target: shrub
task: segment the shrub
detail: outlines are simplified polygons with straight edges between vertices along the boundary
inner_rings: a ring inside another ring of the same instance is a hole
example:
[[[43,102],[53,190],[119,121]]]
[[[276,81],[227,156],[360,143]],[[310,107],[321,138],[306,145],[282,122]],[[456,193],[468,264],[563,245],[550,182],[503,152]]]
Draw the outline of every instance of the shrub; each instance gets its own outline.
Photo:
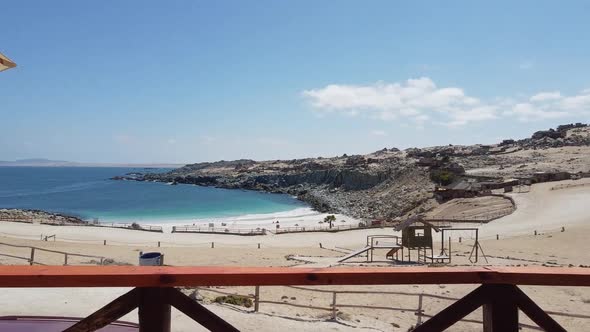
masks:
[[[432,171],[430,175],[431,180],[437,183],[439,183],[443,185],[447,185],[453,182],[455,178],[455,174],[447,170],[435,170],[437,171]]]
[[[238,295],[229,295],[225,296],[219,296],[215,298],[215,302],[220,304],[224,303],[241,306],[248,308],[252,307],[253,303],[252,299],[249,298],[244,296]]]

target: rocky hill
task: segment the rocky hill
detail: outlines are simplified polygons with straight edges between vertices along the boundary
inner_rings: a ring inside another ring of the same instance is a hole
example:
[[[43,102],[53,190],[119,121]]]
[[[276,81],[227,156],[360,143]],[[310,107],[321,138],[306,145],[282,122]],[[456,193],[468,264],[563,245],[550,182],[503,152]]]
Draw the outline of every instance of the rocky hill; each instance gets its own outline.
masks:
[[[365,219],[398,217],[413,212],[422,212],[436,204],[433,193],[436,185],[447,185],[469,176],[485,176],[491,179],[501,180],[507,177],[525,177],[541,171],[590,172],[590,127],[583,124],[560,125],[556,130],[539,131],[524,140],[506,140],[496,145],[442,146],[419,149],[413,148],[402,151],[395,148],[381,150],[365,155],[344,155],[340,157],[261,161],[246,160],[224,161],[190,164],[167,173],[137,174],[116,178],[143,181],[157,181],[175,184],[182,183],[233,189],[245,189],[293,195],[322,212],[337,212]]]

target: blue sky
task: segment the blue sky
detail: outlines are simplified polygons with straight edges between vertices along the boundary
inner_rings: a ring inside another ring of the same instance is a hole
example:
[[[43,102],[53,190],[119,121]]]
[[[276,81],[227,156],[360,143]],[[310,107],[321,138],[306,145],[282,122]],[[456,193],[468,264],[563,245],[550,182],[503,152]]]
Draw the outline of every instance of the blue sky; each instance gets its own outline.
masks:
[[[0,73],[0,161],[36,157],[87,162],[190,162],[239,158],[270,159],[366,153],[385,147],[406,147],[448,144],[492,143],[504,138],[523,138],[534,131],[565,123],[590,120],[590,19],[590,3],[585,1],[429,1],[166,1],[14,1],[3,5],[0,14],[0,51],[19,64],[17,68]]]

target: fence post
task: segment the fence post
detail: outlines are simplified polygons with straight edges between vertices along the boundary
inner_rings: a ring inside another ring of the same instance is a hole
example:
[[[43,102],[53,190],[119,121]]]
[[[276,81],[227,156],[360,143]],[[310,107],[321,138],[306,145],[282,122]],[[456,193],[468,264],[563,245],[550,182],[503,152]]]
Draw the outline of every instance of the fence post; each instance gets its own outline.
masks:
[[[106,240],[104,240],[103,245],[107,246],[106,245]]]
[[[418,308],[416,312],[417,318],[417,322],[416,326],[418,326],[422,324],[422,317],[423,309],[422,311],[423,301],[423,295],[421,294],[419,294],[419,299]]]
[[[64,255],[64,266],[68,265],[68,255],[66,252]]]
[[[158,247],[162,246],[161,245],[160,241],[158,241]]]
[[[257,312],[259,311],[259,301],[260,295],[259,290],[260,286],[258,284],[256,287],[255,285],[255,290],[254,307],[254,311]]]
[[[30,261],[30,265],[33,265],[34,263],[35,248],[33,247],[31,248]]]
[[[496,240],[499,240],[499,236],[500,235],[496,234]]]
[[[337,315],[336,312],[337,312],[336,307],[336,292],[333,292],[332,309],[332,319],[335,320],[336,320]]]
[[[214,248],[214,242],[211,242],[211,248]]]

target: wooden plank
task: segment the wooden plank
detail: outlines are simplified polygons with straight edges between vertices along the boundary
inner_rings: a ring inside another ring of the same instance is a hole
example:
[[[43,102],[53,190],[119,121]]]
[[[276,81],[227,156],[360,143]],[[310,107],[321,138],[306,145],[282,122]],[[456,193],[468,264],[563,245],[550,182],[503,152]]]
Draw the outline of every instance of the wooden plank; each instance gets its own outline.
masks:
[[[170,332],[171,326],[171,308],[168,302],[168,289],[164,288],[139,288],[139,309],[138,314],[140,327],[138,332]]]
[[[88,332],[95,331],[110,324],[133,310],[139,305],[139,292],[137,288],[134,289],[116,299],[94,313],[80,321],[64,331],[65,332]]]
[[[239,330],[195,301],[191,299],[175,288],[165,289],[167,296],[168,302],[177,309],[206,328],[211,331],[239,331]]]
[[[555,331],[559,332],[561,331],[565,332],[566,330],[558,323],[545,312],[534,302],[521,290],[517,286],[512,286],[513,290],[512,300],[517,304],[520,309],[524,313],[534,322],[540,327],[546,331]]]
[[[354,267],[340,268],[300,268],[278,267],[183,267],[157,266],[0,266],[0,287],[160,287],[187,286],[241,286],[264,285],[368,285],[391,284],[508,284],[535,285],[590,286],[590,269],[580,268],[520,267],[505,268],[475,267],[471,268],[459,267],[450,267],[358,268]]]
[[[443,310],[425,322],[421,325],[416,327],[412,332],[420,332],[443,331],[469,314],[487,302],[491,295],[484,284],[464,297]]]

